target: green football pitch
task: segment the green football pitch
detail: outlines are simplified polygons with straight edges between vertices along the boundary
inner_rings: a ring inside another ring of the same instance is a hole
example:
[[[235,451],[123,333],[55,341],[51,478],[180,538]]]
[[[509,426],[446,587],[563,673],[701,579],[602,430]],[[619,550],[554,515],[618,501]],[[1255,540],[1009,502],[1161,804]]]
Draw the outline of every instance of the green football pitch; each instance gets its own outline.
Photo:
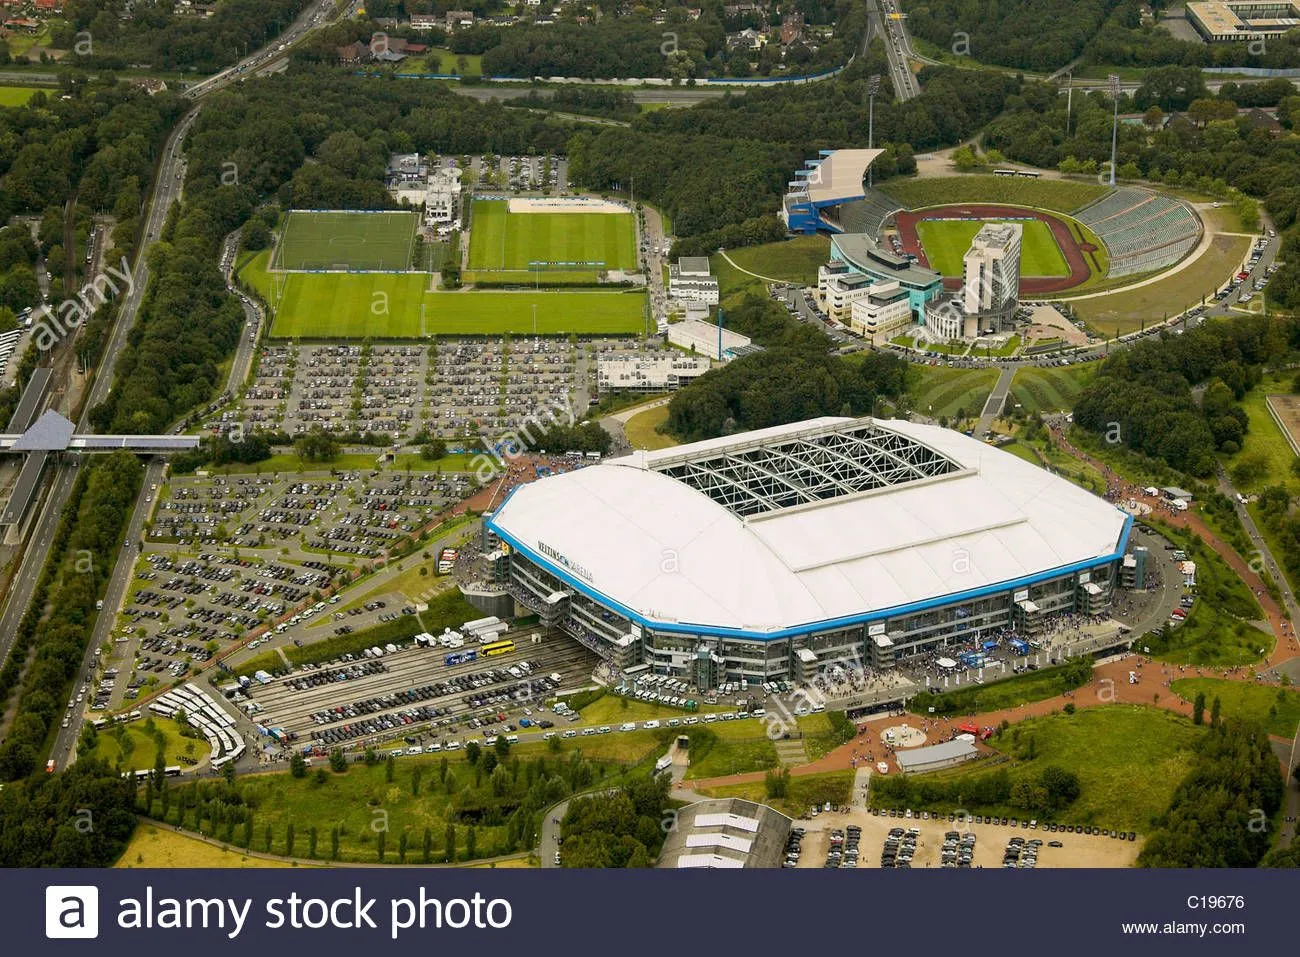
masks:
[[[325,212],[291,211],[288,216],[276,252],[275,269],[287,270],[356,269],[403,270],[411,267],[411,258],[418,218],[414,212]]]
[[[243,271],[244,278],[258,287],[268,301],[275,303],[271,335],[280,338],[414,338],[431,335],[520,334],[633,334],[645,331],[645,294],[637,292],[554,291],[427,291],[427,275],[265,273],[252,264]]]
[[[478,272],[493,270],[522,271],[528,275],[532,263],[603,264],[585,266],[586,271],[632,269],[637,268],[635,228],[632,213],[546,213],[542,212],[510,213],[506,200],[478,200],[473,203],[468,269]],[[576,265],[570,268],[582,270],[584,266]]]
[[[963,271],[962,259],[984,221],[952,220],[921,220],[917,225],[917,233],[932,268],[945,276],[961,276]],[[1043,277],[1069,276],[1069,269],[1062,252],[1046,223],[1039,220],[1020,221],[1023,226],[1020,271],[1022,276]]]

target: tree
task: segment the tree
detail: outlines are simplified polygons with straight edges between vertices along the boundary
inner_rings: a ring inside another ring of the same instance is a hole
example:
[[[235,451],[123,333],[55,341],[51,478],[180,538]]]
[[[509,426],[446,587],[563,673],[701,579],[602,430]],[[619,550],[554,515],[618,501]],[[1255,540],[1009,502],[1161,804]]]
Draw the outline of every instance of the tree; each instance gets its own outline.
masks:
[[[421,781],[423,770],[422,766],[418,765],[412,769],[412,796],[419,797]]]
[[[308,857],[315,859],[317,855],[318,831],[316,825],[312,825],[309,829]]]
[[[307,773],[307,763],[301,754],[294,753],[290,760],[290,768],[291,776],[295,778],[304,778]]]
[[[386,850],[386,830],[380,830],[377,839],[377,856],[380,863],[384,863]]]
[[[336,748],[331,750],[329,760],[331,770],[337,773],[344,773],[347,769],[347,764],[345,755],[341,749]]]
[[[1211,727],[1218,727],[1220,722],[1221,706],[1221,699],[1216,695],[1212,702],[1210,722]]]
[[[425,864],[431,864],[432,842],[431,829],[426,826],[423,831],[422,854],[422,862]]]
[[[1143,113],[1143,123],[1149,130],[1154,131],[1163,127],[1166,115],[1162,109],[1156,105],[1152,105]]]
[[[295,830],[293,822],[291,821],[286,825],[285,852],[286,856],[293,856],[295,841]]]
[[[447,445],[444,440],[435,438],[422,445],[420,450],[421,458],[427,461],[435,461],[444,458],[447,454]]]
[[[466,859],[471,860],[476,857],[477,849],[476,827],[470,826],[467,834],[466,845]]]
[[[340,844],[340,832],[338,826],[334,826],[331,830],[331,860],[335,861],[339,860]]]
[[[399,845],[398,850],[399,864],[405,864],[408,844],[408,834],[403,830],[399,836]]]
[[[494,751],[499,760],[504,760],[509,754],[511,746],[505,735],[498,735],[494,744]]]
[[[391,754],[387,757],[385,769],[385,777],[387,783],[392,783],[395,777],[396,765],[395,758]]]
[[[453,863],[455,859],[456,847],[456,829],[454,824],[449,822],[445,827],[444,838],[444,863]]]
[[[481,755],[481,747],[477,741],[471,741],[466,743],[465,749],[466,759],[468,763],[472,766],[476,765]]]
[[[1193,724],[1199,726],[1204,723],[1204,715],[1206,704],[1206,696],[1204,692],[1198,692],[1195,697],[1193,705]]]

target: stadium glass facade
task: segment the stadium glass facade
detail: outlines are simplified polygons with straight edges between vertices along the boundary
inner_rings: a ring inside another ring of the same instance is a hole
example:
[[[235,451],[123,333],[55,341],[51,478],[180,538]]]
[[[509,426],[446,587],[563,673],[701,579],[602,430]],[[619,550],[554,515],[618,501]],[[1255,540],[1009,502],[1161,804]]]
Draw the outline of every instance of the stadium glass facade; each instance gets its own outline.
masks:
[[[959,647],[1000,632],[1011,631],[1027,639],[1040,634],[1060,615],[1072,613],[1094,615],[1108,609],[1117,581],[1119,554],[1086,567],[1037,576],[1036,580],[1010,583],[980,590],[980,595],[957,595],[867,615],[851,624],[812,624],[769,635],[728,633],[724,630],[654,622],[590,593],[563,570],[550,567],[546,558],[515,547],[509,549],[508,589],[520,607],[540,616],[542,623],[569,634],[619,668],[648,663],[653,673],[670,675],[700,684],[696,660],[704,653],[721,661],[711,672],[714,682],[781,679],[804,680],[799,658],[806,667],[834,660],[856,661],[880,668],[940,649]]]

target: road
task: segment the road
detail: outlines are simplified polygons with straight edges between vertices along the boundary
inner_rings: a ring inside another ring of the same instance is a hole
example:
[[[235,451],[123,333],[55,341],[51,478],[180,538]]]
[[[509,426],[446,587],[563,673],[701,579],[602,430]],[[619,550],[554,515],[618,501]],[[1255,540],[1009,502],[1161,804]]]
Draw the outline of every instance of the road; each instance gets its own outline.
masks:
[[[635,103],[666,103],[675,107],[687,107],[732,93],[744,92],[744,88],[721,87],[670,88],[666,87],[641,87],[630,91]],[[533,87],[525,85],[511,86],[500,85],[486,86],[472,86],[456,85],[451,88],[459,95],[481,101],[499,100],[505,101],[527,97],[530,93],[537,92]],[[591,121],[591,117],[580,117],[585,122]]]
[[[117,360],[135,322],[148,280],[145,250],[158,238],[172,203],[180,198],[183,186],[183,142],[199,111],[198,105],[186,115],[168,137],[158,167],[145,226],[146,234],[132,271],[132,285],[125,296],[84,403],[77,429],[90,432],[89,411],[106,398],[112,389]],[[0,667],[9,658],[19,624],[31,601],[60,519],[67,506],[78,469],[76,458],[57,465],[36,519],[0,616]],[[326,22],[331,3],[323,0],[304,12],[285,34],[241,63],[194,86],[186,93],[196,99],[234,83],[247,66],[273,59],[275,52]],[[161,478],[161,463],[151,463],[130,521],[128,541],[137,541],[150,505],[151,487]],[[123,549],[109,581],[109,596],[119,602],[130,579],[135,556],[131,550]],[[99,619],[83,660],[82,674],[90,670],[94,649],[106,638],[114,616],[107,614]],[[71,722],[56,738],[53,754],[61,768],[74,743],[78,722]],[[106,599],[105,608],[117,607]]]
[[[867,0],[868,24],[866,43],[876,37],[882,38],[889,63],[890,77],[896,99],[905,102],[920,94],[920,87],[915,75],[912,71],[907,53],[910,49],[901,20],[890,19],[896,0]]]
[[[974,432],[976,438],[983,438],[991,428],[994,420],[1003,410],[1016,369],[1016,367],[1004,367],[1000,371],[999,378],[986,403]]]

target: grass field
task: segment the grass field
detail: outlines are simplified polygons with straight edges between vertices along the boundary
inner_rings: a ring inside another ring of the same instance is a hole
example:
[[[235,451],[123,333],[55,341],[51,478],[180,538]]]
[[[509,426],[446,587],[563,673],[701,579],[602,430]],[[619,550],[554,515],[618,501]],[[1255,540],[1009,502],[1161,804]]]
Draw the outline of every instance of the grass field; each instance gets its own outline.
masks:
[[[1051,816],[1060,823],[1085,823],[1143,831],[1167,808],[1170,798],[1190,766],[1191,748],[1202,731],[1185,718],[1157,709],[1138,706],[1110,705],[1026,720],[990,743],[1013,760],[1003,765],[1013,782],[1038,776],[1044,767],[1055,765],[1078,775],[1081,795],[1067,808]],[[956,786],[992,771],[984,764],[917,777],[918,782]],[[1022,809],[983,807],[964,802],[967,812],[1023,817]],[[1032,760],[1019,759],[1032,736],[1036,755]],[[951,802],[936,802],[927,809],[952,810]]]
[[[1297,458],[1286,437],[1269,413],[1266,397],[1270,394],[1290,393],[1291,377],[1274,376],[1266,377],[1242,399],[1242,405],[1248,416],[1249,424],[1240,453],[1224,459],[1225,466],[1232,475],[1235,466],[1245,460],[1259,465],[1248,470],[1258,473],[1252,480],[1236,482],[1239,490],[1248,493],[1258,492],[1269,486],[1286,484],[1292,477],[1291,467]]]
[[[994,369],[960,369],[941,366],[934,367],[918,365],[909,370],[909,391],[913,398],[913,408],[925,415],[935,418],[956,416],[962,410],[967,416],[979,414],[998,379],[998,371]]]
[[[25,105],[35,93],[40,92],[40,88],[24,87],[0,86],[0,107],[17,107]]]
[[[438,334],[499,335],[505,333],[531,334],[536,304],[536,329],[539,334],[630,334],[644,330],[644,292],[557,291],[553,290],[428,292],[424,275],[267,273],[264,252],[248,261],[239,275],[273,305],[272,337],[286,338],[414,338]]]
[[[654,431],[667,420],[669,410],[667,404],[635,414],[624,425],[627,438],[634,449],[653,450],[671,447],[680,444],[671,436]]]
[[[154,736],[144,729],[145,721],[137,721],[111,729],[107,728],[98,733],[94,750],[88,754],[82,753],[79,757],[95,757],[110,766],[120,765],[123,770],[151,770],[156,764],[157,746]],[[203,738],[183,738],[176,722],[155,717],[152,724],[163,734],[164,765],[169,766],[182,765],[181,756],[186,755],[196,761],[205,758],[211,749]],[[122,739],[115,731],[121,729]]]
[[[425,60],[424,69],[429,72],[450,75],[466,76],[481,75],[481,54],[457,54],[447,49],[435,48],[430,51]],[[463,59],[464,63],[463,69],[460,63]]]
[[[404,270],[410,267],[414,240],[418,219],[414,212],[321,212],[291,211],[287,218],[277,247],[275,265],[279,269],[293,270],[338,268]]]
[[[1042,367],[1026,366],[1017,370],[1011,386],[1011,394],[1014,402],[1018,402],[1029,413],[1070,410],[1084,387],[1095,375],[1100,363],[1086,363],[1068,367]]]
[[[925,715],[932,706],[940,714],[970,714],[1008,709],[1026,703],[1052,698],[1072,689],[1067,679],[1071,666],[1056,666],[1022,674],[1002,680],[988,680],[983,685],[970,685],[938,694],[926,692],[916,695],[907,705],[914,713]]]
[[[637,265],[635,227],[632,214],[596,213],[510,213],[506,201],[478,200],[473,203],[468,269],[477,272],[492,270],[521,270],[526,273],[534,262],[551,263],[602,264],[588,269],[635,269]]]
[[[1244,237],[1220,235],[1213,237],[1209,249],[1174,275],[1147,285],[1088,298],[1074,298],[1069,300],[1077,315],[1106,336],[1126,333],[1161,321],[1164,317],[1176,314],[1208,297],[1239,268],[1250,247],[1251,239]]]
[[[1066,213],[1070,213],[1104,196],[1110,188],[1093,183],[1058,180],[1037,180],[995,176],[991,174],[974,174],[891,181],[883,185],[882,191],[909,209],[956,203],[987,202],[1029,206]]]
[[[947,276],[961,275],[963,270],[962,258],[971,245],[971,241],[985,221],[947,220],[923,220],[917,224],[918,234],[932,268]],[[1046,223],[1038,219],[1019,223],[1023,228],[1021,252],[1021,275],[1029,277],[1060,277],[1070,274],[1064,255]]]
[[[807,813],[812,806],[830,802],[837,805],[849,804],[855,774],[851,769],[817,774],[793,776],[789,779],[786,798],[768,798],[763,782],[744,783],[704,789],[700,793],[713,798],[738,798],[757,803],[768,804],[790,817],[798,818]]]
[[[829,238],[821,235],[799,237],[780,242],[730,249],[726,253],[740,268],[774,280],[809,285],[816,284],[818,268],[826,263],[829,258]]]
[[[1240,681],[1208,678],[1176,679],[1171,686],[1173,692],[1192,703],[1198,693],[1205,693],[1207,721],[1213,700],[1217,697],[1221,702],[1221,714],[1225,717],[1234,717],[1260,722],[1270,734],[1291,739],[1300,725],[1300,691],[1255,685]]]
[[[142,822],[137,827],[121,857],[114,866],[120,868],[285,868],[296,866],[286,862],[269,860],[248,855],[238,848],[227,850],[170,829]]]

